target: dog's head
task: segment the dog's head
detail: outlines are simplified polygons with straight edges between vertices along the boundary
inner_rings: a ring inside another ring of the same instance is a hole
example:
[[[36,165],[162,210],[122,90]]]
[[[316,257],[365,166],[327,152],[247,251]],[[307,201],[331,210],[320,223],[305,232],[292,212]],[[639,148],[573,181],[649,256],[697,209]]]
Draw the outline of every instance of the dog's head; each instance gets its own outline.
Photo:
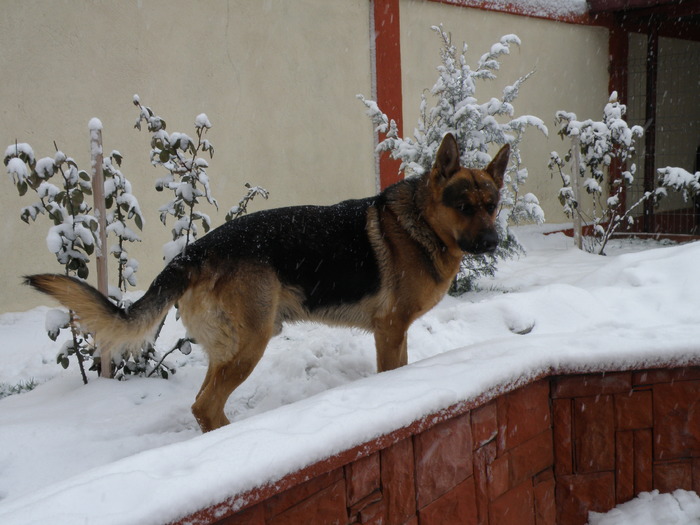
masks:
[[[499,243],[495,223],[499,201],[499,195],[508,162],[510,148],[508,144],[504,145],[485,169],[473,169],[465,168],[460,165],[460,155],[457,143],[452,134],[447,134],[443,139],[428,181],[430,197],[430,205],[426,208],[425,218],[441,239],[451,251],[459,250],[473,254],[481,254],[494,251]]]

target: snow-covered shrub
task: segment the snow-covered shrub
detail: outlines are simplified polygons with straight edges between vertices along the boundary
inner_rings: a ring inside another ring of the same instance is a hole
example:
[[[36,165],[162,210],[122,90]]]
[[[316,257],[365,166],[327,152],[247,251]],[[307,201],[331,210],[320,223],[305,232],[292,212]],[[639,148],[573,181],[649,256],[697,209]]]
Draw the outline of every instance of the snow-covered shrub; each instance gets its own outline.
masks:
[[[166,133],[166,122],[154,113],[150,107],[142,105],[138,95],[134,95],[133,102],[139,109],[139,116],[134,127],[140,130],[143,121],[151,135],[151,149],[150,160],[153,165],[163,167],[167,173],[156,181],[156,190],[161,191],[168,189],[174,193],[174,198],[159,209],[161,221],[164,225],[169,214],[176,219],[172,229],[173,240],[164,246],[164,258],[166,263],[179,253],[184,252],[189,244],[197,238],[199,231],[197,223],[200,223],[204,232],[208,232],[211,226],[211,221],[208,215],[195,209],[201,196],[218,209],[217,201],[212,196],[206,171],[208,164],[205,158],[199,157],[200,153],[208,153],[209,157],[213,157],[214,147],[204,136],[211,125],[207,116],[202,113],[195,118],[196,141],[186,134],[178,132]]]
[[[7,146],[4,159],[8,174],[22,197],[30,188],[37,193],[38,201],[21,209],[20,219],[29,224],[30,220],[35,222],[40,215],[45,215],[51,223],[46,240],[47,247],[55,255],[58,262],[63,266],[65,274],[85,279],[89,273],[89,257],[99,247],[98,222],[84,196],[93,194],[89,173],[79,169],[75,161],[56,148],[55,156],[36,159],[31,145],[24,143]],[[75,355],[78,361],[83,380],[87,384],[87,378],[84,362],[92,359],[94,348],[90,337],[79,329],[72,312],[66,313],[56,309],[47,315],[47,333],[54,341],[62,328],[70,328],[72,337],[66,342],[58,353],[57,360],[65,369],[69,363],[69,356]],[[50,181],[58,179],[57,185]]]
[[[680,192],[685,201],[700,194],[700,171],[693,174],[682,168],[678,167],[666,167],[657,170],[660,176],[661,191],[664,193],[669,189]]]
[[[130,257],[127,250],[127,243],[138,242],[141,238],[132,230],[131,222],[141,231],[145,221],[137,198],[133,195],[130,183],[120,170],[122,157],[118,151],[113,151],[110,156],[103,159],[105,206],[107,210],[106,219],[106,228],[109,238],[116,237],[116,243],[110,245],[109,252],[117,261],[117,287],[110,286],[109,293],[110,299],[122,307],[128,307],[132,302],[124,296],[128,287],[136,287],[136,272],[138,268],[138,261]],[[166,379],[175,370],[163,363],[163,359],[157,354],[154,344],[147,342],[139,351],[122,356],[120,361],[113,364],[113,378],[122,379],[129,375],[148,375],[155,373]]]
[[[581,235],[581,247],[590,252],[597,251],[602,255],[610,236],[622,226],[630,227],[634,222],[633,211],[649,199],[658,199],[665,191],[660,188],[647,192],[636,202],[626,207],[623,195],[633,182],[637,166],[630,160],[635,150],[635,140],[643,135],[643,129],[639,126],[629,127],[624,119],[626,107],[617,100],[617,93],[613,92],[604,108],[602,121],[585,120],[579,121],[574,113],[558,110],[555,121],[559,127],[559,136],[572,142],[564,157],[555,151],[550,154],[549,169],[560,176],[563,185],[559,192],[559,199],[567,216],[579,219],[583,225],[591,227],[592,235]],[[613,161],[622,167],[621,173],[611,180],[606,190],[605,185]],[[591,209],[587,211],[581,203],[580,187],[591,196]]]
[[[136,287],[136,272],[138,268],[138,261],[128,256],[127,243],[139,242],[140,238],[133,230],[128,221],[132,221],[139,230],[143,230],[144,218],[138,200],[133,194],[130,182],[126,178],[120,170],[122,158],[121,154],[116,150],[103,159],[104,193],[105,197],[107,235],[116,236],[116,244],[112,244],[109,248],[109,253],[115,257],[118,267],[116,288],[111,287],[109,293],[111,299],[120,304],[123,300],[123,293],[127,291],[127,286]]]
[[[235,219],[247,213],[247,206],[257,195],[264,199],[268,199],[269,193],[265,188],[258,186],[253,186],[249,183],[245,183],[245,187],[247,188],[246,194],[242,197],[238,204],[232,207],[227,214],[225,219],[227,222]]]
[[[384,133],[386,138],[377,145],[377,152],[389,152],[392,157],[401,161],[400,170],[407,176],[420,175],[430,170],[443,137],[448,131],[454,135],[460,147],[462,166],[483,169],[491,160],[488,150],[490,145],[511,144],[510,162],[505,175],[498,218],[500,243],[495,253],[465,257],[452,293],[462,293],[471,289],[477,277],[494,274],[498,259],[511,257],[523,250],[510,230],[508,225],[526,221],[540,223],[544,221],[544,214],[535,195],[531,193],[521,195],[520,188],[529,175],[522,162],[519,146],[527,128],[534,127],[547,135],[547,129],[541,119],[530,115],[515,116],[514,102],[522,85],[532,73],[519,78],[512,84],[504,88],[500,98],[494,96],[480,103],[476,97],[476,89],[480,82],[494,80],[501,65],[501,57],[510,53],[510,47],[522,43],[516,35],[505,35],[484,54],[473,69],[466,60],[467,46],[465,42],[460,51],[452,44],[451,35],[440,26],[434,26],[433,29],[442,41],[437,79],[430,92],[436,103],[429,109],[426,95],[421,96],[419,121],[412,137],[401,137],[395,121],[389,119],[373,100],[357,95],[364,104],[377,132]]]
[[[29,144],[17,143],[7,147],[4,160],[8,174],[22,197],[30,188],[38,194],[39,201],[22,209],[20,217],[25,222],[34,221],[41,215],[46,215],[53,223],[47,238],[47,245],[63,266],[66,274],[87,279],[89,257],[99,245],[98,222],[83,198],[93,192],[88,172],[79,170],[74,160],[57,150],[56,155],[37,160]],[[195,240],[198,234],[197,223],[207,232],[212,223],[208,216],[195,209],[200,197],[205,197],[210,204],[217,205],[211,194],[206,169],[209,163],[197,155],[203,152],[213,156],[213,146],[204,136],[211,125],[206,115],[201,113],[195,120],[197,141],[182,133],[166,133],[164,120],[140,103],[138,96],[134,96],[133,102],[139,109],[138,129],[144,121],[152,134],[150,158],[153,165],[165,167],[167,174],[155,183],[159,192],[166,188],[174,191],[174,198],[159,209],[161,221],[165,224],[168,215],[174,215],[173,241],[164,247],[168,261]],[[140,241],[131,224],[141,231],[145,220],[137,199],[132,193],[131,185],[121,171],[122,155],[114,150],[109,157],[103,158],[102,169],[105,181],[106,233],[109,239],[116,237],[116,242],[109,247],[109,252],[118,260],[117,285],[109,288],[110,299],[124,308],[129,305],[123,294],[128,286],[135,287],[138,262],[127,254],[127,243]],[[94,346],[90,335],[80,331],[72,312],[55,309],[47,312],[46,329],[51,340],[56,340],[62,329],[70,328],[72,335],[58,353],[57,362],[67,368],[70,355],[77,355],[84,383],[88,383],[83,362],[92,359],[91,370],[100,370],[99,359],[93,359]],[[184,337],[162,356],[157,355],[154,343],[147,343],[140,352],[125,356],[113,367],[114,377],[120,379],[132,374],[167,377],[175,371],[163,361],[176,348],[188,355],[192,342]],[[264,188],[246,183],[246,194],[228,213],[225,220],[231,220],[246,213],[248,204],[257,196],[267,199],[269,194]],[[62,186],[56,186],[48,181],[57,174],[61,174]]]
[[[156,181],[156,190],[161,191],[168,189],[174,192],[174,198],[159,209],[161,222],[165,225],[168,215],[174,216],[175,221],[172,231],[173,240],[164,246],[164,258],[166,263],[180,253],[186,252],[187,248],[197,237],[199,232],[197,224],[201,224],[203,231],[208,232],[211,227],[210,217],[195,208],[203,197],[218,209],[218,204],[212,195],[206,170],[209,166],[207,160],[198,155],[206,153],[213,159],[214,147],[205,135],[212,126],[206,114],[202,113],[195,118],[196,141],[184,133],[178,132],[166,133],[166,122],[149,107],[142,104],[139,96],[134,94],[133,103],[139,110],[139,115],[134,127],[140,130],[143,122],[151,134],[151,144],[150,161],[155,166],[164,168],[167,174]],[[136,373],[150,375],[157,372],[164,377],[175,372],[164,364],[164,358],[176,349],[186,354],[190,353],[192,340],[188,337],[180,339],[156,364],[155,368],[151,368],[148,364],[138,360],[127,363],[123,373]],[[269,193],[264,188],[246,183],[246,193],[236,206],[232,207],[225,217],[226,222],[247,213],[247,205],[258,195],[267,200]],[[148,357],[147,362],[156,355],[154,345],[161,331],[164,320],[156,331],[154,342],[147,344],[143,351]]]

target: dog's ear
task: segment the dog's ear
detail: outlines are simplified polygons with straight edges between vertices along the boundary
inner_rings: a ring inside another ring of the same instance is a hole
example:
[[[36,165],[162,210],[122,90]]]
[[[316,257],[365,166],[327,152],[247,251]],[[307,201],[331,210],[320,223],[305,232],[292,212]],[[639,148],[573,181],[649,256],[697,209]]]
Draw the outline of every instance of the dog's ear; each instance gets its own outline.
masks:
[[[510,151],[510,145],[506,143],[499,151],[490,163],[484,170],[492,177],[499,189],[503,186],[504,176],[508,164]]]
[[[437,173],[444,178],[448,179],[460,169],[460,156],[458,146],[455,138],[451,133],[447,133],[444,137],[437,153],[434,168]]]

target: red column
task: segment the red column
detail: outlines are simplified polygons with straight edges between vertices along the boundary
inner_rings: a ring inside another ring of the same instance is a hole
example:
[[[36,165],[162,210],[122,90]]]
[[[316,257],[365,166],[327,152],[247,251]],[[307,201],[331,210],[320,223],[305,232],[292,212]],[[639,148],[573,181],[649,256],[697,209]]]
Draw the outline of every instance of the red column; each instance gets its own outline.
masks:
[[[374,58],[376,97],[376,101],[379,107],[388,117],[396,122],[400,133],[403,133],[402,114],[402,98],[399,0],[372,0],[373,20]],[[379,173],[381,190],[400,180],[403,176],[399,172],[400,161],[391,159],[388,153],[383,153],[379,160]],[[383,140],[384,136],[380,134],[379,141]]]

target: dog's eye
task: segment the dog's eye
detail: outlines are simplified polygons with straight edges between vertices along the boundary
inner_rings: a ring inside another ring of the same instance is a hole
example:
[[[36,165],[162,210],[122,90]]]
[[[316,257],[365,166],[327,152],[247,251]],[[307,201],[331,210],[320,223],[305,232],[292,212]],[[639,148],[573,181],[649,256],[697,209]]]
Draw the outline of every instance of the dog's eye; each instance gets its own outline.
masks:
[[[458,206],[458,209],[463,215],[470,216],[474,215],[475,212],[473,207],[470,205],[465,203]]]
[[[496,209],[496,205],[494,204],[489,204],[486,206],[486,210],[489,215],[493,214],[494,213]]]

